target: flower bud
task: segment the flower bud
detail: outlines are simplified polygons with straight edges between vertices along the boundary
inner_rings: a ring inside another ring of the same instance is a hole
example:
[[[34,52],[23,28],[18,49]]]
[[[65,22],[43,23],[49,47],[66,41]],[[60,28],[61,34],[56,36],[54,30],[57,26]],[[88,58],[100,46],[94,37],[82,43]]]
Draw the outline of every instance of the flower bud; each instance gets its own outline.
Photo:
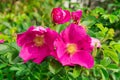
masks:
[[[72,15],[72,19],[73,19],[75,24],[78,24],[80,19],[82,15],[82,10],[78,10],[73,12],[72,11],[71,17]]]
[[[60,8],[55,8],[52,10],[52,14],[51,12],[53,22],[58,24],[62,24],[69,21],[70,19],[70,12],[67,10],[63,10]]]

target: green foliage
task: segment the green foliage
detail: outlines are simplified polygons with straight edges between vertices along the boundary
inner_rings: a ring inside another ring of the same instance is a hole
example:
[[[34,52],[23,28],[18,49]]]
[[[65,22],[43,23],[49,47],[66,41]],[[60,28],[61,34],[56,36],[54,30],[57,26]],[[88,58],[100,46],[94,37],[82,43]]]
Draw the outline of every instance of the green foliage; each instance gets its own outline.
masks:
[[[90,36],[97,38],[101,41],[102,47],[98,49],[94,49],[96,50],[93,54],[94,54],[95,66],[91,69],[86,69],[80,66],[75,65],[77,66],[72,67],[68,66],[64,66],[64,67],[54,59],[51,57],[49,57],[39,65],[35,64],[30,61],[27,63],[23,63],[22,59],[20,59],[18,55],[19,55],[20,48],[16,45],[16,34],[22,32],[23,32],[28,29],[29,26],[36,25],[34,26],[39,25],[52,28],[52,29],[56,28],[56,31],[59,32],[65,28],[69,23],[67,23],[64,25],[56,25],[54,28],[51,19],[51,12],[52,8],[57,7],[59,6],[64,8],[63,1],[65,0],[20,0],[16,1],[12,0],[2,0],[4,1],[0,3],[0,32],[2,32],[2,34],[0,34],[0,39],[4,39],[5,43],[4,44],[0,44],[0,80],[120,80],[120,51],[120,37],[115,37],[114,35],[116,34],[116,30],[120,29],[120,9],[115,8],[117,9],[116,10],[110,13],[102,8],[98,7],[94,9],[82,8],[83,12],[83,16],[81,20],[81,24],[85,26],[86,26],[87,31]],[[116,3],[108,6],[120,6]],[[69,10],[73,11],[72,9]]]

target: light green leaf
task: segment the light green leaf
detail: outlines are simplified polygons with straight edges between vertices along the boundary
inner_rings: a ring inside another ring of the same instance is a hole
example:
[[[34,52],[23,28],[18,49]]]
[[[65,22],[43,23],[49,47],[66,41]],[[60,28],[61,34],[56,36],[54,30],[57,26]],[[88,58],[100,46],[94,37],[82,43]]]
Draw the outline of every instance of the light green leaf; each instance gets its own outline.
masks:
[[[114,51],[110,49],[106,49],[102,52],[104,52],[105,56],[107,56],[111,58],[116,64],[119,64],[119,61],[118,54]]]
[[[75,66],[73,70],[73,72],[72,76],[75,78],[76,78],[80,75],[81,69],[81,67],[79,66]]]
[[[117,16],[115,15],[111,15],[113,14],[109,15],[109,19],[110,23],[114,23],[114,22],[119,20]]]
[[[100,63],[101,64],[104,66],[106,66],[110,64],[111,62],[111,61],[109,57],[104,57],[103,61],[102,59]]]
[[[96,26],[104,33],[108,31],[108,28],[103,26],[103,24],[101,23],[96,24]]]
[[[51,60],[50,65],[49,63],[49,68],[50,72],[52,72],[54,74],[58,73],[62,68],[61,64],[54,60]]]

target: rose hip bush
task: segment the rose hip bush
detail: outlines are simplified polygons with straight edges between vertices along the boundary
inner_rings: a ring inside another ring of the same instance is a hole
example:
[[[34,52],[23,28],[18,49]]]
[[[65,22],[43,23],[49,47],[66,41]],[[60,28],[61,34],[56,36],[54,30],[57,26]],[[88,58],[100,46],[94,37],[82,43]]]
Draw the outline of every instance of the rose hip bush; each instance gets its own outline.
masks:
[[[28,1],[28,3],[19,1],[16,1],[13,5],[6,3],[2,4],[2,6],[0,2],[1,10],[2,17],[0,14],[0,70],[0,80],[5,80],[3,79],[11,80],[15,80],[13,79],[20,80],[58,80],[56,79],[63,80],[120,80],[120,62],[119,64],[120,56],[120,38],[114,36],[116,33],[116,28],[119,25],[120,17],[119,9],[109,13],[102,8],[98,7],[92,10],[85,8],[68,9],[65,8],[62,3],[54,1],[49,0],[44,2],[39,0],[37,4],[36,1]],[[6,12],[4,9],[4,4],[6,5]],[[11,11],[8,10],[11,5]],[[5,13],[9,12],[9,14]]]

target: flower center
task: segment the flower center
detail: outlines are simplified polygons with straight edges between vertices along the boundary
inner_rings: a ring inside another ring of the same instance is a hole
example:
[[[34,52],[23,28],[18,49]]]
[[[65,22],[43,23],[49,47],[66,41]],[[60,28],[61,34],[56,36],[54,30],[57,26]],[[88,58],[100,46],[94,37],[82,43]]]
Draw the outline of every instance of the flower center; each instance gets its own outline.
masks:
[[[73,54],[77,51],[77,47],[76,44],[67,44],[67,51],[69,54]]]
[[[42,46],[44,43],[44,36],[42,34],[41,36],[37,36],[33,39],[33,43],[34,42],[36,46]]]

